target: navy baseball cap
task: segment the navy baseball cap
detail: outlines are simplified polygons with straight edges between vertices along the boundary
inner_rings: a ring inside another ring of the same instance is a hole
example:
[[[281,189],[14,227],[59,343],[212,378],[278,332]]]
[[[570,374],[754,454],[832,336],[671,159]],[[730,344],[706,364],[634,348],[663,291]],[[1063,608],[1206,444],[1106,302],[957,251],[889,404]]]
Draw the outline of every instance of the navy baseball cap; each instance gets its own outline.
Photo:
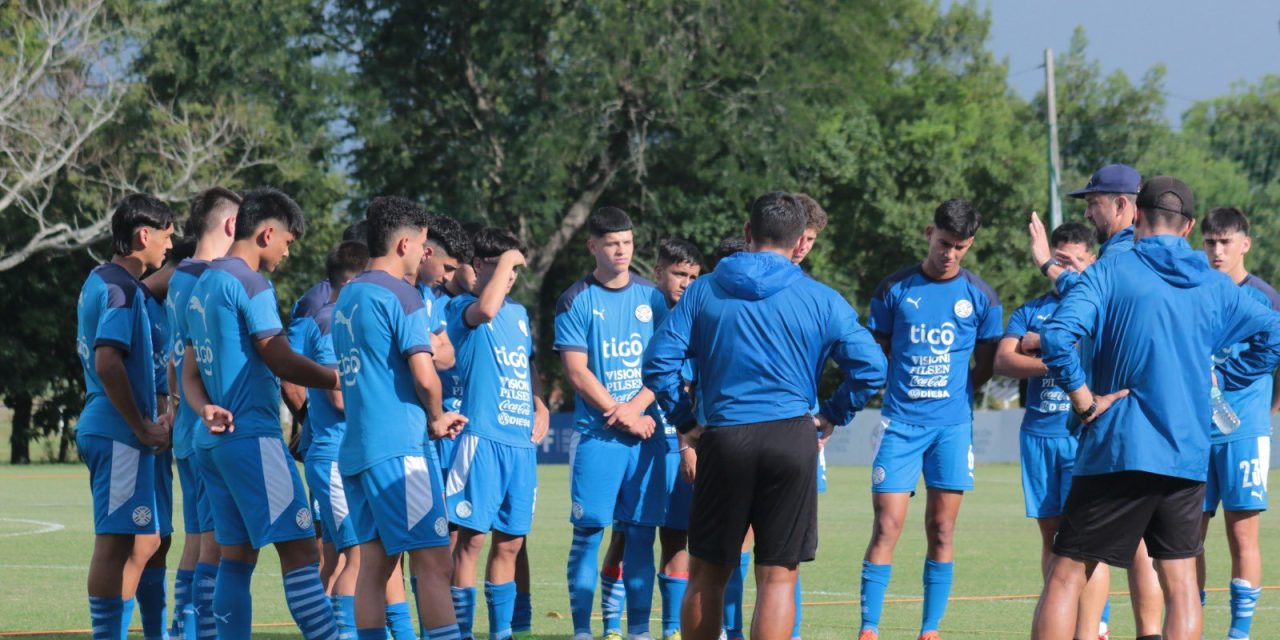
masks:
[[[1071,192],[1066,195],[1076,198],[1082,198],[1091,193],[1138,194],[1141,188],[1141,176],[1137,170],[1127,165],[1121,164],[1111,164],[1101,168],[1094,173],[1085,187]]]

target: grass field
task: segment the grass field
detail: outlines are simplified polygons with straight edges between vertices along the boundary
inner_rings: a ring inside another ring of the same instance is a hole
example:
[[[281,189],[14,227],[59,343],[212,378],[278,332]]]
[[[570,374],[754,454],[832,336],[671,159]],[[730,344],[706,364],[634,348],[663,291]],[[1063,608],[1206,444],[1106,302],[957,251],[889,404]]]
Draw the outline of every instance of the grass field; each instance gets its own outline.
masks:
[[[92,542],[87,473],[81,465],[40,465],[25,467],[0,466],[0,636],[21,632],[85,629],[89,625],[84,587]],[[978,468],[977,489],[967,497],[958,526],[956,584],[942,631],[946,638],[1025,637],[1040,585],[1036,525],[1022,517],[1021,493],[1016,465],[991,465]],[[811,640],[853,637],[858,627],[858,567],[870,530],[869,475],[865,467],[831,468],[829,489],[820,502],[821,544],[817,561],[804,566],[804,637]],[[572,630],[568,615],[565,568],[569,539],[567,466],[545,466],[540,471],[539,511],[530,541],[534,574],[535,633],[544,638],[569,638]],[[916,498],[899,550],[882,628],[884,638],[915,638],[920,614],[923,503]],[[298,637],[283,600],[277,561],[273,551],[264,550],[254,582],[254,622],[281,625],[259,628],[254,637],[273,638]],[[1115,638],[1133,637],[1133,624],[1122,571],[1113,575],[1112,622]],[[1280,594],[1266,592],[1258,608],[1253,637],[1280,637]],[[1226,587],[1229,569],[1225,540],[1218,526],[1209,539],[1210,586]],[[1211,591],[1206,612],[1206,637],[1224,637],[1229,615],[1225,591]],[[1264,556],[1280,532],[1272,517],[1263,517]],[[1280,584],[1280,558],[1268,555],[1264,573]],[[43,634],[29,637],[88,638],[88,634]],[[475,631],[486,630],[482,599]],[[171,571],[182,541],[175,539]],[[748,583],[748,601],[755,596]]]

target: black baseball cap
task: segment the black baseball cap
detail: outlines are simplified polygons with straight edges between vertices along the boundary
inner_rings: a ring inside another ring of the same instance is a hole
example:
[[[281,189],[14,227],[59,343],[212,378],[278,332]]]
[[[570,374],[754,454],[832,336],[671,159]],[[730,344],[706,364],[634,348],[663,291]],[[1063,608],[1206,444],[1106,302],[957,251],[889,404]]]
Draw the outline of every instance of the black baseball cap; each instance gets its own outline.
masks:
[[[1136,199],[1136,204],[1139,209],[1168,211],[1174,213],[1178,213],[1194,220],[1194,196],[1189,186],[1174,177],[1166,176],[1157,176],[1147,181],[1143,186]],[[1177,197],[1181,203],[1180,208],[1172,209],[1160,205],[1159,200],[1166,194],[1171,194]]]

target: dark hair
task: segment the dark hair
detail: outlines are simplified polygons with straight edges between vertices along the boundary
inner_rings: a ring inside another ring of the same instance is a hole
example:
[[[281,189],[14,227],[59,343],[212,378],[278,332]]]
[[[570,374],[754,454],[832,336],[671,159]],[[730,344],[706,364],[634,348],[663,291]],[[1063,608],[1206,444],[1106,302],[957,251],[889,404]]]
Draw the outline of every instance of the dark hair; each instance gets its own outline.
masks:
[[[1167,191],[1155,197],[1151,207],[1139,207],[1149,226],[1155,227],[1180,229],[1191,218],[1182,214],[1184,203],[1182,198],[1177,194],[1171,191]]]
[[[263,222],[274,220],[284,223],[288,231],[293,235],[295,240],[301,239],[305,231],[305,223],[302,210],[292,198],[278,189],[271,187],[260,187],[244,191],[237,216],[234,240],[240,240],[251,237]]]
[[[1062,224],[1052,231],[1050,239],[1051,246],[1055,248],[1065,244],[1083,244],[1089,252],[1093,251],[1096,234],[1095,230],[1080,222],[1073,221]]]
[[[526,255],[526,247],[515,235],[508,231],[494,227],[484,227],[474,236],[474,259],[480,260],[497,257],[510,250],[516,250]]]
[[[174,225],[174,214],[168,206],[153,196],[139,193],[126,196],[117,206],[111,218],[112,251],[117,255],[122,256],[129,254],[132,250],[132,239],[137,228],[146,227],[162,230]]]
[[[362,219],[352,223],[343,231],[342,238],[343,242],[353,241],[367,243],[367,220]]]
[[[1202,236],[1215,235],[1239,232],[1248,237],[1250,226],[1247,216],[1239,209],[1234,207],[1217,207],[1210,210],[1206,215],[1201,227]]]
[[[183,228],[183,234],[185,238],[196,239],[211,230],[215,221],[210,217],[213,212],[223,206],[229,205],[236,208],[243,202],[240,194],[221,186],[215,186],[198,193],[191,203],[189,214]]]
[[[420,230],[428,227],[430,217],[425,209],[412,201],[399,196],[381,196],[373,199],[370,203],[366,214],[369,255],[374,258],[387,255],[390,249],[390,241],[398,232],[408,229]]]
[[[597,209],[590,214],[587,221],[587,227],[591,237],[598,238],[610,233],[632,230],[633,226],[631,219],[621,208],[606,206]]]
[[[805,209],[808,220],[806,229],[812,229],[819,232],[825,229],[829,222],[827,214],[821,206],[815,199],[808,195],[803,193],[794,193],[795,198],[800,202]]]
[[[714,258],[716,265],[725,258],[734,254],[747,251],[749,248],[744,236],[738,235],[733,235],[724,238],[717,246],[715,251]]]
[[[937,207],[934,213],[934,227],[952,234],[964,240],[973,237],[981,226],[981,216],[977,209],[969,202],[959,199],[952,199],[944,202]]]
[[[451,217],[442,215],[434,215],[430,217],[428,228],[428,240],[441,249],[449,256],[464,264],[470,263],[472,255],[472,245],[471,238],[460,223]]]
[[[193,257],[197,246],[197,241],[193,238],[185,238],[177,242],[176,241],[166,255],[165,260],[165,265],[176,265],[185,259]]]
[[[757,245],[788,249],[794,246],[806,229],[808,218],[804,207],[794,195],[781,191],[774,191],[762,195],[753,202],[750,208],[750,230],[754,241]]]
[[[325,267],[328,280],[332,284],[343,282],[350,276],[364,272],[370,259],[368,246],[363,242],[356,240],[347,240],[333,248],[326,257]]]
[[[667,266],[680,263],[690,263],[702,267],[703,257],[701,252],[694,244],[679,238],[669,238],[660,243],[658,251],[658,266]]]

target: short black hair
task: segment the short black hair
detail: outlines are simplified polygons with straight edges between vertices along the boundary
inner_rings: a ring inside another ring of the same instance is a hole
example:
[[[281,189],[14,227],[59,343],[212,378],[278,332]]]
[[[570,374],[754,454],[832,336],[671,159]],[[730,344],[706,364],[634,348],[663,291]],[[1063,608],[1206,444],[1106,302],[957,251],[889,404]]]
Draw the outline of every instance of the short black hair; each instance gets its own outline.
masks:
[[[185,259],[193,257],[197,246],[197,241],[193,238],[185,238],[174,243],[170,250],[166,253],[165,262],[166,265],[176,265]]]
[[[305,231],[304,215],[299,205],[289,196],[282,191],[272,187],[259,187],[244,191],[237,216],[234,240],[242,240],[252,236],[261,223],[271,220],[275,220],[283,223],[296,240],[302,239]]]
[[[474,236],[474,259],[481,260],[500,256],[507,251],[516,250],[523,254],[527,254],[525,245],[512,232],[494,227],[484,227]]]
[[[197,239],[205,233],[211,230],[215,221],[210,218],[211,214],[219,208],[228,205],[237,209],[242,202],[241,195],[227,188],[219,186],[215,186],[198,193],[191,203],[189,214],[183,228],[183,237]]]
[[[945,231],[963,239],[974,237],[981,225],[981,216],[978,210],[969,202],[961,199],[950,199],[940,204],[935,210],[933,224],[935,228]]]
[[[367,243],[367,220],[362,219],[352,223],[343,231],[342,238],[342,242],[353,241]]]
[[[807,228],[808,218],[804,205],[792,194],[782,191],[771,191],[757,198],[750,207],[750,230],[756,245],[790,249],[796,244]]]
[[[122,256],[129,254],[132,250],[132,239],[135,232],[143,226],[161,230],[168,228],[174,224],[174,215],[171,209],[163,202],[151,195],[138,193],[129,195],[122,199],[116,208],[111,219],[112,248],[115,255]]]
[[[628,214],[618,207],[606,206],[595,210],[588,216],[587,227],[591,237],[598,238],[610,233],[628,231],[633,229],[633,224]]]
[[[372,258],[386,256],[390,249],[390,241],[398,232],[408,229],[423,229],[429,226],[430,216],[424,208],[409,199],[396,196],[381,196],[373,199],[369,204],[366,216],[369,253]]]
[[[1083,244],[1089,252],[1093,252],[1096,236],[1096,232],[1083,223],[1075,221],[1062,224],[1052,231],[1050,239],[1051,246],[1055,248],[1065,244]]]
[[[714,256],[715,264],[718,265],[723,259],[735,254],[748,251],[749,247],[744,236],[735,234],[722,239],[716,248]]]
[[[1207,212],[1201,227],[1202,235],[1218,235],[1239,232],[1246,236],[1249,235],[1250,225],[1247,217],[1240,209],[1233,207],[1216,207]]]
[[[658,249],[658,266],[668,266],[680,263],[690,263],[702,267],[703,261],[703,256],[700,250],[692,243],[679,238],[669,238],[661,242]]]
[[[430,217],[428,229],[428,240],[441,249],[450,257],[455,259],[464,264],[471,262],[473,248],[470,234],[465,231],[463,225],[451,217],[443,215],[434,215]]]
[[[331,283],[340,283],[352,276],[365,270],[370,259],[369,248],[364,242],[356,240],[349,240],[343,242],[331,250],[326,258],[325,266],[327,279]]]

